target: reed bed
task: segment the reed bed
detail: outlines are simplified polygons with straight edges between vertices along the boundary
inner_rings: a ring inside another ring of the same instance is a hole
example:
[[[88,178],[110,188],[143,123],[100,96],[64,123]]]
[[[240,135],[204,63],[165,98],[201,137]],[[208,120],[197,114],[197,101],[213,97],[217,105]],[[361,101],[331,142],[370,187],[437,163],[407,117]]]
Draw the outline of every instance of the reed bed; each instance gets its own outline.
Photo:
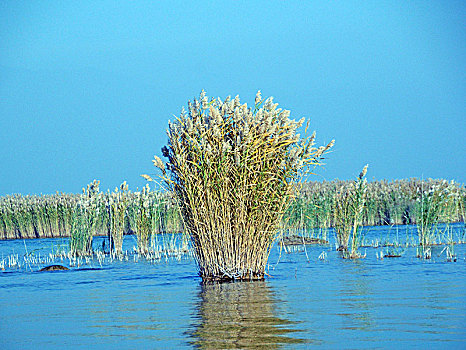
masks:
[[[174,233],[183,231],[179,214],[179,210],[168,195],[159,191],[150,190],[146,186],[142,191],[130,192],[125,182],[114,192],[99,192],[99,181],[94,180],[79,194],[69,194],[59,193],[52,195],[29,196],[13,195],[0,198],[0,239],[70,237],[70,253],[76,256],[87,256],[92,255],[92,242],[94,236],[108,236],[109,247],[110,253],[121,253],[123,234],[135,234],[138,238],[138,246],[141,254],[147,253],[155,235],[162,233]]]
[[[366,203],[363,211],[361,225],[366,226],[395,225],[410,224],[430,227],[421,221],[422,208],[429,208],[424,202],[435,188],[441,188],[445,193],[443,204],[439,208],[441,212],[438,217],[438,223],[465,222],[466,190],[464,186],[452,181],[428,179],[406,179],[391,181],[384,180],[368,182]],[[82,194],[59,193],[48,195],[23,195],[17,194],[0,197],[0,239],[70,237],[76,217],[80,213],[77,209],[86,198],[84,188]],[[350,186],[351,181],[334,180],[321,182],[305,182],[299,194],[292,202],[285,212],[281,226],[281,230],[292,233],[303,232],[307,235],[328,239],[328,234],[335,225],[334,210],[336,195]],[[152,227],[156,227],[155,232],[162,232],[166,233],[183,232],[183,226],[177,203],[166,192],[148,191],[144,195],[153,219]],[[129,204],[125,215],[124,234],[138,233],[136,218],[141,206],[140,190],[127,193]],[[96,205],[101,209],[95,212],[95,236],[108,235],[109,214],[106,208],[110,192],[99,192]]]
[[[409,179],[390,181],[383,180],[367,182],[366,199],[361,219],[361,225],[366,226],[399,225],[411,224],[415,225],[422,223],[422,214],[423,202],[428,194],[439,188],[444,192],[444,199],[440,207],[439,222],[445,223],[464,222],[466,217],[465,207],[466,203],[466,190],[464,185],[451,181],[440,179],[426,179],[422,180],[413,178]],[[305,182],[300,194],[285,213],[286,223],[283,228],[305,231],[309,235],[325,234],[330,227],[335,227],[335,202],[338,194],[347,191],[354,185],[352,180],[347,181],[336,180],[320,182]]]
[[[296,121],[289,118],[290,111],[278,109],[272,98],[263,101],[259,91],[253,109],[240,102],[239,97],[224,100],[207,98],[202,91],[200,98],[188,103],[188,111],[182,110],[181,115],[168,127],[169,144],[161,150],[168,161],[165,165],[157,156],[153,162],[163,173],[162,177],[169,191],[174,194],[180,207],[185,228],[191,237],[200,275],[205,280],[238,280],[263,279],[270,250],[290,199],[295,193],[296,184],[309,166],[317,166],[323,154],[332,146],[333,142],[324,147],[314,148],[314,135],[302,138],[297,132],[305,120]]]

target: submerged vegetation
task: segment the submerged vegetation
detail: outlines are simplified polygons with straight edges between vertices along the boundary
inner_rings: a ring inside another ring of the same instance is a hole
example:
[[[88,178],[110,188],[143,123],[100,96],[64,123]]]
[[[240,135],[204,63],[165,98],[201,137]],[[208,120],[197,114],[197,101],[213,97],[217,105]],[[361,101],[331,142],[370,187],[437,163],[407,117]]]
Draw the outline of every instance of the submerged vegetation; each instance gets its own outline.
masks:
[[[199,99],[188,103],[188,111],[182,110],[181,115],[173,123],[169,123],[168,135],[169,139],[168,147],[164,147],[163,154],[168,160],[166,165],[156,156],[153,163],[162,171],[165,185],[175,196],[180,208],[186,232],[190,235],[199,269],[199,273],[203,280],[264,279],[266,265],[271,248],[284,214],[295,191],[296,185],[309,167],[318,165],[323,154],[332,147],[333,141],[325,147],[314,147],[315,134],[302,138],[297,132],[305,120],[296,121],[289,118],[290,111],[279,109],[271,97],[264,101],[258,91],[253,109],[240,102],[239,97],[224,100],[207,98],[203,91]],[[143,176],[150,180],[149,175]]]
[[[438,243],[436,241],[439,223],[447,221],[450,214],[449,209],[453,209],[462,205],[463,221],[464,219],[464,200],[459,202],[459,206],[454,203],[458,201],[458,195],[454,190],[451,185],[444,183],[439,183],[427,190],[421,189],[421,194],[418,207],[417,206],[418,216],[417,228],[419,245],[418,252],[418,257],[430,259],[431,255],[431,246]],[[450,258],[453,258],[453,249],[452,238],[448,237],[450,245],[447,249],[447,254],[450,254]]]

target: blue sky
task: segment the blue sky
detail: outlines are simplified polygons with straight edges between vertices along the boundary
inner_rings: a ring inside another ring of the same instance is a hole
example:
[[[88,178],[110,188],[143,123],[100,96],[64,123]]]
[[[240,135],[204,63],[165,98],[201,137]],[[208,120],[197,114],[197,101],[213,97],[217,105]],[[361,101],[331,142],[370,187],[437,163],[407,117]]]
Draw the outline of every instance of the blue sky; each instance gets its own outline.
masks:
[[[292,112],[294,118],[309,117],[319,143],[324,144],[335,138],[336,143],[323,168],[319,169],[315,180],[349,179],[357,176],[364,165],[369,162],[368,179],[390,179],[416,177],[446,178],[466,182],[466,150],[464,138],[466,130],[466,7],[464,1],[311,2],[273,1],[1,1],[0,9],[0,194],[29,193],[77,192],[94,179],[100,179],[102,188],[113,188],[126,179],[133,190],[146,184],[139,174],[154,172],[151,159],[167,141],[165,130],[169,119],[204,88],[209,96],[238,95],[251,104],[258,89]]]

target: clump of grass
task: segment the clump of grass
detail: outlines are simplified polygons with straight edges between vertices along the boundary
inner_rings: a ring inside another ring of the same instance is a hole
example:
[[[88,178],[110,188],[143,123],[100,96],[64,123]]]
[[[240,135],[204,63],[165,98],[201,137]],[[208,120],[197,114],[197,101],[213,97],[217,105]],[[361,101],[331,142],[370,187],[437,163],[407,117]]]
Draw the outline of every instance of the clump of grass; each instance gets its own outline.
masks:
[[[430,246],[438,242],[439,236],[438,224],[443,221],[444,217],[449,215],[452,210],[457,208],[456,189],[453,183],[448,183],[446,180],[427,190],[420,188],[421,194],[418,200],[420,204],[418,207],[418,220],[417,227],[419,243],[418,253],[418,257],[430,258],[431,254],[431,250]]]
[[[70,239],[70,251],[73,256],[92,255],[92,242],[93,238],[96,234],[100,208],[99,201],[99,189],[100,181],[95,180],[88,185],[86,189],[83,188],[83,193],[74,211]]]
[[[149,191],[149,187],[147,184],[143,189],[138,195],[138,209],[136,221],[137,246],[139,254],[147,254],[149,249],[150,237],[152,231],[151,218],[151,213],[149,209],[150,205],[148,193]]]
[[[135,226],[135,232],[137,237],[138,251],[139,253],[144,255],[148,253],[151,242],[151,239],[155,234],[162,233],[166,230],[166,219],[165,217],[168,211],[167,200],[163,194],[163,193],[155,191],[151,192],[148,184],[141,190],[143,191],[137,193],[137,201],[136,206],[137,210]]]
[[[125,229],[125,225],[126,211],[129,205],[129,200],[128,196],[129,192],[126,181],[120,185],[120,188],[115,188],[114,192],[107,196],[107,204],[109,232],[108,236],[111,253],[118,255],[122,253],[123,238]]]
[[[173,123],[169,122],[168,137],[168,146],[163,148],[163,155],[169,160],[165,166],[159,157],[154,157],[154,164],[161,169],[165,183],[174,194],[180,207],[185,228],[190,235],[199,269],[199,273],[203,280],[263,279],[270,249],[280,223],[298,182],[309,168],[318,165],[324,152],[332,147],[333,141],[326,146],[314,147],[315,134],[302,138],[297,132],[305,120],[296,121],[289,118],[290,112],[279,108],[272,98],[262,100],[260,92],[256,95],[254,109],[240,103],[239,97],[224,100],[207,98],[203,91],[198,99],[188,103],[188,111],[183,110]]]
[[[338,249],[344,253],[344,257],[355,258],[362,257],[357,251],[360,244],[360,233],[363,211],[366,203],[367,183],[365,176],[367,172],[368,165],[366,165],[355,182],[337,192],[335,199],[334,217],[335,229],[338,245]],[[351,235],[351,249],[348,253],[348,244]]]
[[[74,211],[70,239],[70,252],[72,256],[76,256],[85,255],[91,250],[90,240],[88,234],[87,228],[85,224],[84,211],[81,206],[77,206]]]

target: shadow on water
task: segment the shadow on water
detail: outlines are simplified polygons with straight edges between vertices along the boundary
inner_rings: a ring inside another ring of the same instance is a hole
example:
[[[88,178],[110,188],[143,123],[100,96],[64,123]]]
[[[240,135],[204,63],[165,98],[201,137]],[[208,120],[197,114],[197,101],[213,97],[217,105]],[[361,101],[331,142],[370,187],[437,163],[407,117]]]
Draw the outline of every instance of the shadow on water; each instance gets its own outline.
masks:
[[[305,340],[288,336],[291,332],[299,332],[299,330],[285,327],[298,323],[277,316],[277,302],[267,281],[256,281],[254,282],[247,282],[204,284],[199,285],[198,302],[196,308],[198,324],[193,325],[194,330],[190,335],[192,339],[191,344],[200,349],[254,348],[275,349],[287,344],[305,343]]]

